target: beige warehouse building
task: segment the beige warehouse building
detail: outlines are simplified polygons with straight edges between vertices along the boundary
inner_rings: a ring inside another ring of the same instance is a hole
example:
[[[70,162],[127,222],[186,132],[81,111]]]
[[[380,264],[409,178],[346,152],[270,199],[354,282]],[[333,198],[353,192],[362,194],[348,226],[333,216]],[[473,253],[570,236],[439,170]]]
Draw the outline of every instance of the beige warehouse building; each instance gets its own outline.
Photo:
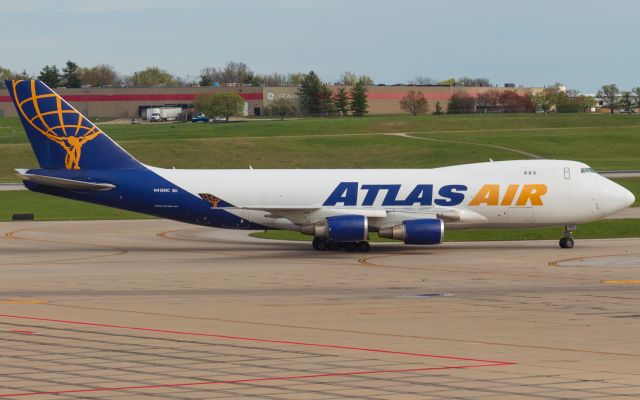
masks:
[[[232,87],[201,87],[151,88],[94,88],[80,89],[58,88],[57,92],[77,109],[92,117],[109,118],[135,118],[140,116],[143,110],[150,107],[167,106],[179,106],[189,109],[200,94],[227,92],[238,93],[245,101],[245,109],[247,116],[264,116],[266,107],[277,98],[282,97],[297,101],[298,87],[268,87],[234,86]],[[410,91],[421,92],[428,99],[430,111],[434,109],[435,104],[439,101],[444,112],[451,96],[457,92],[464,92],[475,95],[492,90],[502,91],[512,90],[522,94],[534,94],[541,90],[536,88],[459,87],[439,86],[370,86],[368,92],[369,114],[397,114],[404,113],[399,104],[400,100]],[[16,112],[6,89],[0,89],[0,116],[17,116]],[[334,92],[339,86],[333,86]]]

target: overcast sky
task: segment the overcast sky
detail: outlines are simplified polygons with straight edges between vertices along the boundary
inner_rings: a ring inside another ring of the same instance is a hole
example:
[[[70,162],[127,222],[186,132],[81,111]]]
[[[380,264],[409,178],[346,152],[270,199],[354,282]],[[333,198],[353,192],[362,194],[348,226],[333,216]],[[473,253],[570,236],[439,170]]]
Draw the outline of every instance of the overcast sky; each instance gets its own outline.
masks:
[[[229,60],[245,62],[256,73],[314,71],[325,81],[336,81],[345,69],[371,76],[375,81],[389,84],[406,82],[419,74],[439,79],[464,76],[487,77],[495,84],[510,82],[530,86],[541,86],[560,81],[569,87],[593,94],[601,84],[616,83],[622,90],[640,86],[640,22],[640,3],[636,0],[600,1],[584,0],[437,0],[353,0],[99,0],[23,0],[0,3],[0,66],[36,74],[44,64],[62,65],[69,59],[86,67],[106,62],[125,74],[156,65],[182,77],[196,77],[204,66],[222,66]]]

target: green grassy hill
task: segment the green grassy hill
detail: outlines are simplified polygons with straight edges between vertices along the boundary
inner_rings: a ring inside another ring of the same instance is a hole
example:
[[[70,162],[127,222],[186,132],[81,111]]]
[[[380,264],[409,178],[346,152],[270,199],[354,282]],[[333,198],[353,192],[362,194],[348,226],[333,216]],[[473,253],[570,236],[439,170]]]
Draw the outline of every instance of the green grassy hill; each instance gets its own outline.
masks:
[[[640,169],[640,116],[573,114],[528,115],[380,116],[362,118],[296,119],[281,121],[257,120],[227,124],[193,124],[189,123],[132,125],[104,123],[100,127],[142,162],[161,167],[192,168],[287,168],[424,168],[482,161],[537,157],[580,160],[599,170],[614,169]],[[0,192],[0,220],[8,220],[14,212],[34,212],[37,219],[96,219],[141,218],[141,215],[28,192]],[[12,169],[38,167],[18,118],[0,118],[0,181],[17,181]],[[640,178],[616,180],[633,191],[640,203]],[[605,224],[619,226],[621,222],[608,222]]]
[[[247,122],[224,124],[102,124],[101,128],[144,163],[164,167],[189,168],[260,168],[367,168],[432,167],[462,163],[532,157],[519,152],[526,152],[548,158],[563,158],[585,161],[597,169],[640,169],[640,116],[575,114],[526,114],[522,115],[400,116],[379,116],[362,118],[302,119],[279,121],[254,120]],[[13,169],[19,167],[37,167],[36,161],[17,118],[0,118],[0,181],[15,181]],[[390,133],[409,133],[413,136],[447,141],[435,141],[388,135]],[[485,146],[494,145],[509,148],[501,149]]]

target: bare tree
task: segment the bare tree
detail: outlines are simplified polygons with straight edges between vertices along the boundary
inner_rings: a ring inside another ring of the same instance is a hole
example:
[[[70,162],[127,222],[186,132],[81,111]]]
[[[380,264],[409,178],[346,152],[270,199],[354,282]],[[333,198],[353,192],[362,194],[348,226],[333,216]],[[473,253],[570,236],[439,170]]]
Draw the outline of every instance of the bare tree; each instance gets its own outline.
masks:
[[[211,86],[215,82],[220,82],[221,73],[214,67],[205,67],[200,72],[200,77],[199,86]]]
[[[298,73],[289,73],[287,74],[286,85],[289,86],[297,86],[301,85],[304,79],[306,74],[301,72],[296,72]]]
[[[88,68],[82,68],[80,69],[82,84],[97,87],[112,85],[116,84],[119,80],[118,72],[110,65],[101,64]]]
[[[414,78],[414,79],[407,82],[411,85],[421,85],[419,86],[428,85],[433,85],[437,84],[437,81],[427,76],[423,76],[419,75]]]
[[[345,71],[345,72],[341,74],[340,80],[339,83],[346,86],[351,86],[355,85],[358,79],[356,74],[350,71]]]
[[[224,68],[208,67],[202,69],[200,73],[200,86],[211,86],[214,82],[227,83],[241,83],[246,84],[254,82],[255,75],[246,64],[241,62],[229,61]]]
[[[374,84],[374,82],[372,78],[366,75],[362,75],[358,77],[358,81],[355,83],[361,82],[366,86],[373,86]]]
[[[464,76],[456,80],[456,86],[473,87],[487,87],[491,86],[490,80],[487,78],[472,78]]]
[[[421,92],[409,91],[400,101],[400,105],[403,110],[410,113],[414,116],[418,114],[425,114],[428,110],[428,102]]]
[[[596,97],[601,99],[606,107],[610,108],[610,113],[613,114],[614,110],[617,105],[618,99],[620,92],[619,88],[614,84],[605,85],[597,92]]]
[[[293,101],[289,99],[280,97],[276,99],[269,105],[268,110],[271,115],[276,115],[280,116],[280,119],[283,120],[285,116],[292,115],[296,114],[296,107]]]
[[[250,70],[246,64],[241,62],[229,61],[226,65],[222,72],[223,82],[230,83],[251,83],[254,76],[253,72]]]
[[[276,72],[269,74],[256,74],[256,80],[260,82],[263,86],[287,86],[287,76]]]

